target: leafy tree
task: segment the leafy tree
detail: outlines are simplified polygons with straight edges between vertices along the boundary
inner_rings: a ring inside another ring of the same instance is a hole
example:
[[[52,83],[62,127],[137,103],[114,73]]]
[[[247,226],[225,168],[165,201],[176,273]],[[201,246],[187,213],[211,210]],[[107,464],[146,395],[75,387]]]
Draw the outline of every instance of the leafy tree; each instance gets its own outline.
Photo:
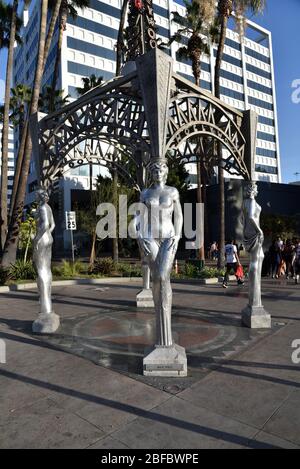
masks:
[[[34,217],[33,217],[31,213],[28,213],[25,220],[21,223],[20,227],[19,238],[19,249],[24,252],[23,261],[25,263],[27,262],[27,258],[29,250],[31,250],[32,246],[32,241],[36,231],[36,221]]]

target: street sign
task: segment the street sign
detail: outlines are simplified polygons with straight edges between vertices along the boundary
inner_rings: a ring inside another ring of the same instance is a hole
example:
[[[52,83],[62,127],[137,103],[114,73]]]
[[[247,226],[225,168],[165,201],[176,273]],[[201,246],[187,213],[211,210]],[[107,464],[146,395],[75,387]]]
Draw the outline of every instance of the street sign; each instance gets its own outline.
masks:
[[[66,231],[67,230],[72,230],[72,231],[77,229],[76,224],[76,212],[72,211],[66,211],[65,214]]]

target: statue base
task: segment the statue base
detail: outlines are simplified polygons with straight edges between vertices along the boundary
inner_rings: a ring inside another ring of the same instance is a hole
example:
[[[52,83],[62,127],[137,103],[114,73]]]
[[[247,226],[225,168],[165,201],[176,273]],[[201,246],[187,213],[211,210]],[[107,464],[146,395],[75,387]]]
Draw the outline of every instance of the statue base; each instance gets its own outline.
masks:
[[[37,319],[33,322],[32,327],[32,331],[35,333],[45,334],[49,334],[53,333],[59,328],[60,324],[60,317],[56,314],[52,312],[53,313],[41,313],[39,314]]]
[[[242,312],[242,323],[243,325],[252,329],[271,328],[271,318],[270,314],[265,311],[264,307],[256,307],[252,306],[252,307],[248,305]]]
[[[151,353],[146,356],[143,361],[143,375],[146,376],[175,377],[183,377],[187,376],[187,359],[185,349],[177,344],[173,344],[173,345],[169,347],[159,346],[155,346]]]
[[[153,296],[152,291],[151,289],[142,289],[136,296],[136,306],[139,308],[154,308]]]

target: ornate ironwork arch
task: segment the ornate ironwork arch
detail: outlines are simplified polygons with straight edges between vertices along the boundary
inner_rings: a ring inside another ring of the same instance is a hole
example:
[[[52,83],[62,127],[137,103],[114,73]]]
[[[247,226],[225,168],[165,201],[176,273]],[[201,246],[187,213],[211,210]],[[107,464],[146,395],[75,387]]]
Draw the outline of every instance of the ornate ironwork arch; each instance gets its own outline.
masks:
[[[110,166],[114,163],[101,148],[101,142],[114,146],[120,153],[125,155],[139,167],[145,164],[147,159],[141,159],[141,153],[147,153],[151,158],[163,157],[170,151],[177,153],[177,157],[187,161],[196,157],[193,138],[210,143],[205,148],[207,158],[216,166],[219,162],[215,142],[219,141],[229,151],[222,156],[224,168],[231,174],[239,175],[246,179],[251,179],[251,168],[256,140],[255,128],[249,115],[233,108],[217,99],[213,95],[173,72],[171,58],[157,48],[134,61],[122,76],[92,90],[77,100],[51,115],[45,117],[34,127],[37,132],[33,132],[37,169],[42,181],[48,185],[71,164],[82,164],[91,161],[91,155],[79,154],[77,163],[72,153],[85,140],[99,142],[99,151],[94,155],[93,162],[106,160]],[[119,160],[119,171],[126,171]]]
[[[197,152],[194,151],[198,141],[197,137],[204,137],[206,141],[210,139],[212,142],[216,140],[220,142],[229,152],[229,156],[222,158],[224,168],[231,174],[241,175],[248,180],[249,174],[244,158],[246,141],[233,115],[228,112],[217,102],[206,95],[195,93],[182,93],[175,96],[171,101],[170,108],[170,116],[168,121],[167,140],[166,150],[175,150],[178,158],[188,161],[197,159]],[[211,160],[211,164],[218,165],[218,156],[215,155],[215,158]],[[211,151],[212,145],[206,146],[201,153]],[[194,146],[190,143],[194,141]]]

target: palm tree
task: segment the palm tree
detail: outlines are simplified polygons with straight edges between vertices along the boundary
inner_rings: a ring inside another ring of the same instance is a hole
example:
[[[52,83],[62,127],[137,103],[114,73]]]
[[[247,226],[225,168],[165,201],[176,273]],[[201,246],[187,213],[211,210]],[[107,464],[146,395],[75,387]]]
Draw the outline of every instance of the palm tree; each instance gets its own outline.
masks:
[[[20,143],[25,121],[27,108],[31,100],[31,91],[32,91],[30,87],[24,84],[17,84],[17,86],[11,89],[10,108],[11,111],[10,118],[13,122],[15,126],[18,126],[19,134],[19,143]]]
[[[123,0],[121,11],[119,29],[118,31],[118,35],[116,47],[116,76],[119,76],[120,74],[121,67],[122,63],[124,46],[124,33],[125,25],[127,14],[127,9],[129,1],[130,0]]]
[[[8,11],[11,13],[10,20],[10,31],[8,45],[6,41],[8,48],[8,53],[6,71],[4,106],[3,117],[2,140],[2,151],[1,174],[1,186],[0,201],[1,205],[0,216],[0,251],[2,252],[4,246],[7,230],[7,195],[8,173],[8,148],[9,126],[10,87],[13,65],[14,45],[16,37],[17,19],[18,0],[14,0],[11,9]],[[3,33],[2,45],[5,42],[5,37]]]
[[[9,48],[10,37],[11,29],[11,23],[13,6],[5,3],[1,0],[0,1],[0,50],[3,48]],[[23,24],[22,20],[17,14],[16,19],[16,24],[15,41],[19,44],[23,43],[21,37],[19,33]]]
[[[215,75],[214,80],[215,96],[220,99],[220,82],[221,66],[223,58],[228,22],[229,18],[233,15],[234,10],[236,14],[234,17],[238,24],[239,30],[242,36],[244,28],[244,23],[243,19],[247,11],[250,10],[256,14],[264,9],[266,5],[266,0],[218,0],[218,18],[220,26],[220,36],[218,44],[215,68]],[[218,264],[220,268],[223,266],[223,255],[225,243],[225,207],[224,184],[224,171],[222,165],[222,145],[218,144],[219,164],[218,172],[219,186],[219,223],[220,227],[219,250],[220,254]]]
[[[200,5],[197,1],[193,0],[192,1],[184,0],[186,8],[186,14],[183,18],[178,12],[173,12],[173,21],[181,26],[176,33],[170,39],[169,44],[175,41],[181,43],[186,34],[188,34],[187,45],[179,47],[178,52],[178,57],[180,58],[191,59],[193,74],[196,86],[200,86],[201,66],[201,56],[204,54],[209,55],[209,48],[207,36],[209,33],[209,28],[205,23],[205,18],[203,18]]]
[[[103,77],[97,77],[95,76],[97,75],[93,74],[88,77],[83,77],[81,78],[83,85],[82,87],[77,87],[76,90],[78,94],[78,95],[82,96],[83,95],[92,89],[96,87],[101,85],[103,80]]]
[[[46,113],[50,113],[56,110],[60,109],[68,103],[69,95],[64,96],[64,90],[56,89],[53,94],[52,86],[45,86],[40,94],[39,99],[39,108],[42,112]]]
[[[63,38],[63,34],[66,29],[66,27],[68,16],[70,16],[74,19],[78,17],[77,9],[83,9],[89,7],[90,3],[90,0],[62,0],[61,3],[59,13],[59,34],[57,46],[57,50],[55,63],[53,77],[51,86],[53,91],[55,90],[58,78],[60,59],[61,61],[61,51]]]
[[[16,160],[15,169],[11,199],[10,208],[10,219],[11,219],[14,207],[14,204],[16,196],[19,183],[23,160],[28,129],[28,120],[27,116],[24,123],[23,132],[20,134],[20,138],[18,152]],[[62,0],[51,0],[51,11],[52,13],[48,29],[44,50],[43,71],[45,67],[46,62],[52,41],[53,35],[59,12],[61,3]]]
[[[177,23],[180,27],[174,35],[170,38],[169,44],[175,41],[181,43],[184,38],[186,39],[186,45],[179,47],[177,53],[179,59],[183,58],[191,60],[194,79],[197,86],[200,86],[201,68],[201,58],[204,54],[209,55],[210,51],[209,44],[210,37],[212,33],[214,10],[214,0],[191,0],[193,1],[184,0],[186,8],[186,15],[182,16],[177,12],[173,12],[173,21]],[[197,141],[196,152],[198,156],[197,161],[197,203],[203,203],[202,190],[202,174],[203,170],[201,166],[200,156],[200,142]],[[204,246],[202,246],[199,252],[200,260],[203,261],[205,260]]]
[[[31,157],[32,145],[30,133],[26,132],[25,150],[23,155],[19,181],[18,185],[12,214],[9,225],[8,233],[6,238],[2,260],[2,264],[5,268],[15,261],[17,248],[17,243],[20,223],[22,218],[27,181]],[[37,61],[32,95],[29,112],[29,115],[35,114],[38,110],[38,103],[41,85],[43,74],[44,56],[47,22],[48,4],[48,0],[42,0],[41,3],[40,28]],[[23,133],[25,133],[25,128]]]

